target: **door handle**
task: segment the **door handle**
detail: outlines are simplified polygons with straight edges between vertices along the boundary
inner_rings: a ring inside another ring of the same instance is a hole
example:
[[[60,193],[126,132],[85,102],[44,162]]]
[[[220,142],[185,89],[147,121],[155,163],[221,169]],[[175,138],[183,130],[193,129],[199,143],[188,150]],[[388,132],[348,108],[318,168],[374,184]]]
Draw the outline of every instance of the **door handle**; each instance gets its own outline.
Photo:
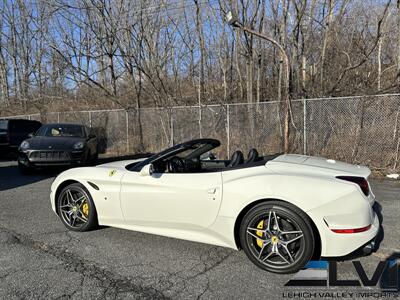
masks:
[[[217,189],[218,188],[212,188],[208,190],[207,193],[210,194],[215,194]]]

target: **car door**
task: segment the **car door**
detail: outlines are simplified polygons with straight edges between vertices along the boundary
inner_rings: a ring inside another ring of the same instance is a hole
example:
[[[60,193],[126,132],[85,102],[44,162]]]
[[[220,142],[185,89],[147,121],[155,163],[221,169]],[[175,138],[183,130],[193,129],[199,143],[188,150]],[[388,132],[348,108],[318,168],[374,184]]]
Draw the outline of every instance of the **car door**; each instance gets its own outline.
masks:
[[[199,173],[156,173],[149,176],[140,176],[138,172],[127,172],[122,179],[121,192],[121,207],[126,222],[133,225],[162,226],[174,227],[191,226],[191,228],[204,227],[212,225],[216,218],[220,207],[222,196],[222,177],[221,172]]]

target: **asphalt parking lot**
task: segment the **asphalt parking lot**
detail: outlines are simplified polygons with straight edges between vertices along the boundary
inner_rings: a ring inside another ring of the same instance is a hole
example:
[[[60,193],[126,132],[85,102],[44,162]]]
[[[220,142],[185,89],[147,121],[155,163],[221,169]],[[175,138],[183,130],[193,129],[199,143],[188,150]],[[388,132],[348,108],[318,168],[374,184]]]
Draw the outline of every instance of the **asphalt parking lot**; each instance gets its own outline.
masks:
[[[20,175],[14,162],[2,161],[0,165],[0,299],[7,299],[130,299],[134,298],[215,299],[224,299],[228,298],[243,299],[265,298],[272,299],[282,298],[284,293],[291,289],[283,286],[293,275],[277,275],[265,272],[254,266],[243,253],[224,248],[113,228],[103,228],[87,233],[68,232],[50,208],[49,195],[50,186],[55,174],[38,174],[27,176]],[[379,250],[370,256],[358,258],[368,273],[373,272],[378,262],[389,257],[399,257],[400,251],[399,237],[400,213],[400,185],[399,181],[379,180],[372,180],[372,187],[382,208],[384,237]],[[341,278],[353,278],[357,275],[350,261],[337,263]],[[379,287],[370,287],[370,291],[379,290]],[[331,291],[342,291],[335,288],[330,288]]]

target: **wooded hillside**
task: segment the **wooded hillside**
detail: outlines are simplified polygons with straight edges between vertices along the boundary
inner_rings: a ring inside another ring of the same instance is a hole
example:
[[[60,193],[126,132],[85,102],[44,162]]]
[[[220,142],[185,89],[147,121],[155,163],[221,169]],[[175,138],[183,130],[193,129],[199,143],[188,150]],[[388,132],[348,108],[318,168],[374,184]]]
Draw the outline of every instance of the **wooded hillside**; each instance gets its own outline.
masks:
[[[290,68],[289,89],[290,99],[332,96],[372,94],[399,91],[400,57],[400,0],[278,0],[160,0],[153,1],[139,0],[62,0],[40,1],[5,0],[0,3],[0,110],[6,114],[56,110],[185,105],[219,103],[252,102],[281,100],[283,87],[283,67],[281,55],[272,44],[229,26],[225,20],[226,11],[234,10],[242,24],[276,40],[287,52]]]

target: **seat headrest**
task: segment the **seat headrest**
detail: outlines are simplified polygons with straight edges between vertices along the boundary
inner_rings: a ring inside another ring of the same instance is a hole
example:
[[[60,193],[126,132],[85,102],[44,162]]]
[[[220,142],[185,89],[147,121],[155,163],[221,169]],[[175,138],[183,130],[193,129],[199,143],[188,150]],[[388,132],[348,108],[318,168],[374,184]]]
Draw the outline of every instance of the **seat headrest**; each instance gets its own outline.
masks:
[[[231,157],[231,160],[228,166],[229,167],[237,166],[237,165],[245,163],[244,162],[244,156],[242,152],[238,150],[234,152]]]
[[[249,152],[247,156],[246,164],[247,163],[251,163],[257,161],[258,157],[259,159],[259,154],[257,150],[254,148],[252,148]]]

